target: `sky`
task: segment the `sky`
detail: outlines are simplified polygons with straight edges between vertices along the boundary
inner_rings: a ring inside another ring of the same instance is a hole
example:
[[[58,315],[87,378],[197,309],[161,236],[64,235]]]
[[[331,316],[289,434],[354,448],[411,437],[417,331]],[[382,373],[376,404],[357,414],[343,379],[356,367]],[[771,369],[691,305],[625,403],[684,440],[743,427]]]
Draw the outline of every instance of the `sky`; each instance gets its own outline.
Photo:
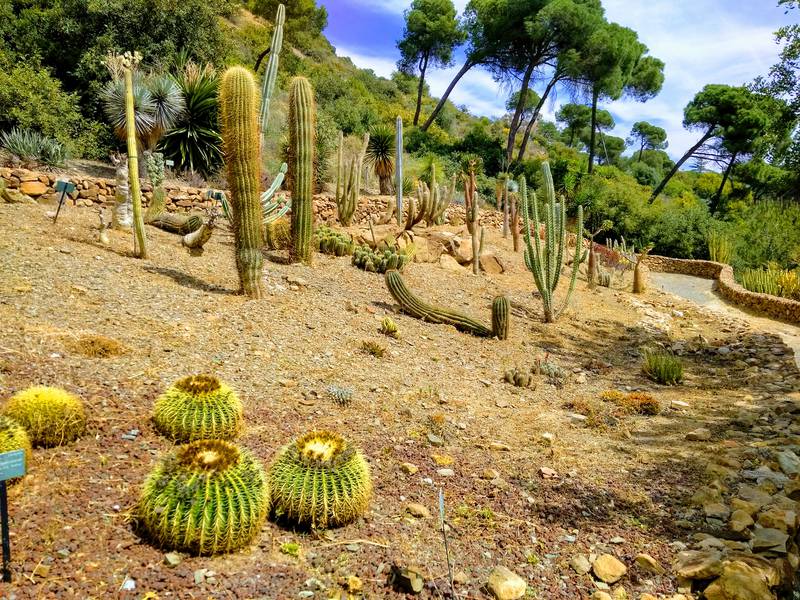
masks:
[[[682,128],[683,108],[706,83],[745,84],[766,73],[778,59],[779,49],[774,40],[774,31],[791,20],[774,0],[603,0],[607,18],[635,30],[652,54],[666,62],[664,85],[660,95],[644,104],[624,99],[601,106],[611,112],[617,124],[612,134],[627,138],[633,122],[645,120],[663,127],[668,133],[670,155],[676,159],[697,140],[699,134]],[[404,24],[403,14],[412,0],[317,0],[328,9],[329,23],[325,33],[340,56],[348,56],[359,67],[372,69],[376,74],[389,77],[395,69],[399,54],[395,44],[402,36]],[[487,71],[474,69],[464,77],[451,95],[451,100],[459,106],[465,106],[472,114],[496,117],[502,115],[509,89],[496,83]],[[440,96],[461,65],[457,63],[452,68],[430,71],[427,79],[434,97]],[[552,119],[560,104],[573,101],[563,92],[547,108],[546,118]],[[454,0],[457,10],[462,11],[468,0]]]

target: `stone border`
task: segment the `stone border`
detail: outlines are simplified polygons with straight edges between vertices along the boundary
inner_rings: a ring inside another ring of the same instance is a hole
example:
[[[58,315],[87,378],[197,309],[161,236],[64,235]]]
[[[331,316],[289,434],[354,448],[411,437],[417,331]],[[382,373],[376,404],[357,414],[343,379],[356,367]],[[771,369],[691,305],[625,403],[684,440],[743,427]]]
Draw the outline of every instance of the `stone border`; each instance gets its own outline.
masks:
[[[732,303],[781,320],[800,325],[800,301],[764,294],[749,291],[737,283],[731,266],[711,261],[684,259],[679,259],[653,255],[647,257],[646,264],[651,271],[658,272],[682,274],[717,280],[718,290],[723,297]]]

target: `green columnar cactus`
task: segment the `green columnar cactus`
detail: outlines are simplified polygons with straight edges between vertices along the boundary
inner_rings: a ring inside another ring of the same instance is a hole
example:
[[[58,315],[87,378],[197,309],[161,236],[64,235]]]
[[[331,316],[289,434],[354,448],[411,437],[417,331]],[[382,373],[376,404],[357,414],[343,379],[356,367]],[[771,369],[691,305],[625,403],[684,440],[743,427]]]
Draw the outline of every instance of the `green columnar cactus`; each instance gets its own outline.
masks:
[[[275,19],[273,34],[270,47],[270,55],[267,64],[262,86],[262,94],[260,110],[260,118],[262,142],[262,148],[266,146],[266,140],[270,110],[271,99],[274,91],[278,68],[280,52],[281,52],[283,40],[283,32],[285,20],[285,6],[279,3]]]
[[[289,120],[290,152],[293,161],[292,168],[294,186],[292,208],[292,231],[293,241],[292,256],[293,260],[307,263],[311,260],[312,217],[313,207],[312,195],[313,191],[316,112],[313,91],[308,80],[303,77],[295,77],[292,82],[290,93]]]
[[[403,206],[403,193],[404,189],[403,180],[403,152],[404,148],[403,137],[403,123],[402,119],[399,115],[396,120],[396,141],[395,164],[396,211],[396,218],[398,227],[402,224]]]
[[[272,498],[272,506],[276,517],[322,529],[350,523],[365,512],[368,507],[372,492],[372,484],[368,465],[362,453],[338,434],[326,431],[308,433],[282,449],[269,471],[269,481]]]
[[[142,57],[136,52],[132,53],[128,52],[122,56],[125,86],[127,143],[130,191],[132,202],[134,231],[136,256],[143,259],[147,259],[147,247],[142,210],[141,193],[138,169],[138,143],[136,133],[133,82],[133,72]]]
[[[25,454],[25,459],[26,467],[30,467],[31,449],[31,443],[28,435],[25,429],[22,425],[12,418],[4,415],[0,415],[0,453],[10,452],[18,450],[23,450]],[[10,482],[12,483],[16,482],[16,478]]]
[[[183,443],[203,439],[232,439],[240,432],[242,417],[242,405],[236,393],[216,377],[208,375],[195,375],[182,378],[176,382],[156,400],[153,419],[156,427],[163,435],[176,442]]]
[[[507,339],[509,331],[509,327],[510,303],[507,297],[503,296],[499,296],[494,299],[492,307],[492,328],[495,335],[501,340]]]
[[[326,254],[334,255],[339,257],[352,254],[355,248],[355,244],[353,238],[345,234],[337,232],[323,225],[316,230],[314,237],[314,246],[317,251]]]
[[[32,444],[37,446],[52,447],[72,442],[82,435],[86,428],[86,418],[83,405],[79,398],[60,388],[36,386],[18,392],[9,399],[3,408],[3,414],[14,420],[25,428]]]
[[[493,306],[493,324],[497,329],[490,329],[479,322],[463,314],[427,304],[413,294],[407,287],[400,274],[396,271],[387,271],[385,277],[386,285],[391,295],[400,305],[402,311],[414,317],[430,323],[451,325],[460,331],[481,337],[491,337],[495,336],[505,339],[508,334],[508,311],[503,315],[503,303],[495,299]]]
[[[258,120],[259,95],[252,72],[243,67],[231,67],[224,73],[220,87],[220,118],[228,180],[231,192],[232,217],[236,254],[236,263],[240,281],[240,292],[256,299],[263,296],[262,281],[263,257],[261,253],[263,244],[261,227],[262,213],[259,194],[260,176],[260,141]]]
[[[249,452],[223,440],[200,440],[179,447],[162,459],[146,480],[135,513],[135,519],[143,534],[162,548],[186,552],[196,555],[210,555],[234,551],[248,544],[259,531],[269,511],[269,491],[265,473],[260,463]]]
[[[465,212],[468,230],[471,235],[472,243],[472,268],[475,275],[479,274],[480,266],[480,258],[482,247],[481,241],[483,238],[483,229],[479,224],[479,215],[477,189],[477,185],[474,167],[474,163],[470,163],[469,172],[465,177]]]
[[[339,145],[337,167],[336,195],[337,213],[339,221],[343,226],[347,227],[351,225],[352,219],[359,202],[361,183],[361,175],[364,159],[369,142],[369,134],[365,134],[360,154],[351,159],[349,167],[344,166],[344,141],[343,132],[339,133]]]
[[[166,193],[164,188],[165,170],[165,163],[163,154],[156,152],[151,152],[146,155],[146,161],[147,171],[152,187],[152,198],[145,213],[144,219],[146,223],[150,223],[151,221],[165,210],[166,198]]]
[[[525,246],[524,257],[526,266],[533,274],[536,286],[541,295],[544,311],[544,322],[549,323],[555,322],[568,304],[575,286],[579,268],[584,259],[582,246],[583,232],[583,208],[578,206],[576,245],[570,284],[563,305],[559,308],[555,307],[554,294],[558,284],[563,264],[564,253],[567,246],[566,225],[566,201],[556,202],[553,182],[548,162],[542,164],[546,197],[544,226],[545,230],[544,245],[541,240],[538,207],[535,192],[528,197],[525,178],[521,175],[519,183],[523,217]],[[534,234],[532,240],[531,229],[532,225]]]

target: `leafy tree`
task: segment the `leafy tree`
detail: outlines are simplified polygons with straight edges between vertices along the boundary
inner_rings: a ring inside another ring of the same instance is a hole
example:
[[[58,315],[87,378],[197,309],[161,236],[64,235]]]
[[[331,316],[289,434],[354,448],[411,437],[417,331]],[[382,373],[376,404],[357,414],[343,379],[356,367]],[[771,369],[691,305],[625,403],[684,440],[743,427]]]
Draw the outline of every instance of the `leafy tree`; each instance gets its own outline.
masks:
[[[753,142],[768,126],[769,118],[764,109],[764,105],[754,93],[744,87],[735,87],[718,84],[710,84],[704,87],[685,108],[683,124],[685,128],[704,130],[703,134],[696,144],[691,147],[672,168],[653,192],[650,201],[654,201],[682,165],[698,151],[705,143],[714,138],[719,139],[730,148],[741,148]]]
[[[595,131],[602,134],[610,131],[614,128],[616,124],[610,112],[603,109],[597,109],[595,116]],[[581,130],[579,136],[586,148],[589,148],[591,137],[591,127],[590,124]],[[591,122],[591,109],[587,108],[589,112]]]
[[[667,139],[667,135],[664,129],[644,121],[634,123],[627,144],[639,146],[639,150],[637,160],[641,161],[644,150],[663,150],[668,146]]]
[[[403,38],[397,44],[402,56],[398,64],[401,72],[409,74],[419,72],[416,107],[413,122],[414,126],[418,125],[421,108],[426,73],[429,66],[447,67],[452,64],[454,49],[466,40],[466,35],[460,25],[452,0],[414,0],[405,14],[405,29]]]
[[[617,164],[626,147],[626,140],[620,137],[608,135],[601,135],[601,151],[599,154],[600,162],[603,164],[608,165]]]
[[[571,103],[563,105],[556,115],[556,121],[564,125],[566,130],[569,134],[568,146],[572,148],[576,136],[580,131],[589,127],[592,120],[592,113],[591,108],[584,105]]]

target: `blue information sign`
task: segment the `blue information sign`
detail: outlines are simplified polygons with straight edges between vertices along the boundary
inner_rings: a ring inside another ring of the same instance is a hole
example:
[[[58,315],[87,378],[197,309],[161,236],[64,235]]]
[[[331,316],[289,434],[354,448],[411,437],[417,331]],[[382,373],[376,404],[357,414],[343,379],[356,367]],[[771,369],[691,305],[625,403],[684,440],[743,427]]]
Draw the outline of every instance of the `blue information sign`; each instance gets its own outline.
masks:
[[[10,452],[0,453],[0,481],[4,481],[24,476],[26,471],[25,458],[25,453],[23,449]]]

